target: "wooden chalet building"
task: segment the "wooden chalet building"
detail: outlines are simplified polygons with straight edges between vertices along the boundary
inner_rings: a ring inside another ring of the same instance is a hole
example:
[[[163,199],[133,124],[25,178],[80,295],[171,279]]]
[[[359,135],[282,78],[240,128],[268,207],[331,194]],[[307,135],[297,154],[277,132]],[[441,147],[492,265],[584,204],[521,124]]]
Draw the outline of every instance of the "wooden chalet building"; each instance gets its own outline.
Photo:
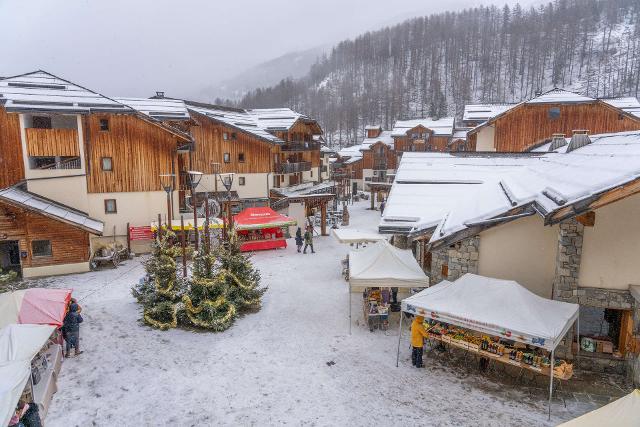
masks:
[[[395,122],[391,135],[394,141],[394,150],[400,156],[405,152],[445,152],[449,151],[449,146],[454,134],[454,117],[448,117],[435,120],[430,118],[407,120],[400,120]]]
[[[316,121],[287,109],[247,110],[186,101],[188,110],[195,125],[190,130],[194,140],[193,151],[182,153],[179,162],[181,171],[193,170],[203,172],[204,176],[196,191],[200,193],[218,194],[222,198],[225,190],[221,182],[216,182],[215,167],[218,173],[235,173],[232,190],[239,200],[238,209],[244,205],[269,204],[270,189],[288,187],[307,182],[316,182],[320,180],[321,161],[320,156],[320,143],[313,137],[323,133]],[[182,178],[181,185],[187,185]]]
[[[362,175],[363,183],[372,182],[389,182],[389,174],[394,174],[396,167],[397,157],[394,148],[394,140],[391,135],[391,131],[384,131],[381,126],[368,126],[365,128],[366,136],[360,145],[360,150],[362,154]]]
[[[562,134],[570,137],[574,130],[586,130],[592,134],[636,130],[640,129],[640,106],[635,98],[605,99],[596,99],[557,88],[523,102],[511,105],[466,105],[463,122],[466,126],[476,126],[468,132],[469,148],[476,151],[519,152],[526,151],[549,141],[554,134]]]
[[[177,152],[191,144],[192,139],[187,133],[166,124],[161,120],[189,120],[184,104],[145,100],[148,108],[145,112],[132,107],[123,100],[113,99],[43,71],[38,71],[0,80],[0,138],[3,148],[0,158],[0,188],[7,188],[21,182],[24,190],[86,215],[93,220],[104,223],[104,230],[89,239],[93,250],[116,241],[125,244],[128,226],[148,226],[156,215],[167,211],[166,194],[160,186],[159,174],[175,173],[178,169]],[[23,224],[22,229],[27,230],[26,240],[31,229]]]

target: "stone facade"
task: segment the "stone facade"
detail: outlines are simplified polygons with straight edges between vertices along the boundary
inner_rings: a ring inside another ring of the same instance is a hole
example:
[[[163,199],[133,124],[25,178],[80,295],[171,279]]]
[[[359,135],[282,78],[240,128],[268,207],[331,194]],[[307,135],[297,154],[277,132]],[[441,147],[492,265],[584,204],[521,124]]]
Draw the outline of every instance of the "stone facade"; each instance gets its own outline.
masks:
[[[578,297],[577,295],[579,271],[581,259],[582,247],[584,230],[584,226],[574,219],[570,219],[559,224],[558,243],[558,249],[556,259],[556,270],[553,287],[554,291],[554,299],[570,302],[577,303]]]
[[[443,280],[455,280],[466,273],[478,273],[479,257],[479,236],[468,238],[448,247],[442,248],[432,252],[432,259],[430,284],[436,284]],[[446,265],[446,276],[442,273]]]

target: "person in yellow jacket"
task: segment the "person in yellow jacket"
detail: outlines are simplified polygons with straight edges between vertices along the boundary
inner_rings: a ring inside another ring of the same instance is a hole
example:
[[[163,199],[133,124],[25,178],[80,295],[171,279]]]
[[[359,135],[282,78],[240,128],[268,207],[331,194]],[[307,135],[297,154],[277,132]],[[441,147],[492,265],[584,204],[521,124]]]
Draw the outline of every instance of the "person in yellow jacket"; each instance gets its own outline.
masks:
[[[412,365],[418,368],[423,368],[423,363],[422,358],[423,352],[424,338],[428,338],[428,334],[423,324],[424,322],[424,316],[415,316],[415,317],[411,325],[411,334],[412,356]]]

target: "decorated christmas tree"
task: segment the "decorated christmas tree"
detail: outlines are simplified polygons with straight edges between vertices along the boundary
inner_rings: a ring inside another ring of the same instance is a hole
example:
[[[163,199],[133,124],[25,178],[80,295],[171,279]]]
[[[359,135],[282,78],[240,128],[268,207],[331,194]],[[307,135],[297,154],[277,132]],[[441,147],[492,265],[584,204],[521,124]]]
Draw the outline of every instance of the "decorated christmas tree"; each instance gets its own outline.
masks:
[[[227,299],[228,287],[223,277],[215,271],[216,258],[214,254],[207,254],[203,248],[196,254],[193,264],[193,272],[188,292],[182,298],[188,319],[194,326],[217,331],[221,331],[230,327],[236,316],[236,307]]]
[[[215,255],[217,259],[217,269],[218,273],[224,280],[228,289],[228,298],[236,307],[240,311],[251,309],[259,308],[261,303],[261,298],[268,288],[260,288],[260,282],[261,278],[259,272],[253,265],[249,257],[240,251],[240,244],[237,238],[237,234],[232,230],[229,234],[229,240],[216,248]]]
[[[153,249],[151,257],[145,263],[146,276],[132,290],[133,296],[144,306],[144,321],[149,325],[161,329],[173,328],[177,326],[177,314],[178,308],[177,304],[181,299],[185,287],[184,280],[177,278],[176,259],[180,250],[172,244],[176,237],[171,231],[164,231],[160,240],[153,243]]]

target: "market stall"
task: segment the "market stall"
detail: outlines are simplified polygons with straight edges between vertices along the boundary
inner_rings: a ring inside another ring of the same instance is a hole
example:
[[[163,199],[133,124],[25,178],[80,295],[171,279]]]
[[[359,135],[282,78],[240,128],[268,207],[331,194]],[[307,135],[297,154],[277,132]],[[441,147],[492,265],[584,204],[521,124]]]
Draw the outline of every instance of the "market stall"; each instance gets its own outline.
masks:
[[[254,207],[247,208],[234,217],[233,221],[236,232],[241,243],[241,252],[279,248],[284,248],[287,246],[286,241],[287,236],[286,227],[292,226],[296,225],[296,221],[289,217],[278,213],[267,207]]]
[[[37,404],[41,419],[45,416],[52,396],[56,389],[55,380],[61,366],[62,354],[60,345],[56,343],[56,327],[49,325],[40,325],[12,324],[0,329],[0,419],[3,425],[7,425],[13,414],[20,398],[24,394],[28,402]]]
[[[53,325],[58,327],[62,326],[63,321],[71,296],[72,291],[69,289],[56,289],[30,288],[32,289],[19,290],[0,294],[0,328],[14,323],[25,324],[44,324]]]
[[[377,242],[383,240],[387,240],[386,236],[377,233],[371,232],[364,232],[356,230],[348,229],[334,229],[333,232],[334,237],[341,243],[346,244],[355,244],[372,243]]]
[[[421,288],[429,285],[429,279],[422,270],[413,256],[411,250],[404,250],[394,247],[384,239],[363,250],[349,252],[348,261],[349,299],[349,309],[350,331],[351,333],[352,313],[351,295],[354,286],[364,287],[363,300],[363,310],[367,323],[371,325],[371,321],[378,323],[382,320],[381,316],[388,314],[389,302],[389,293],[392,288]]]
[[[601,427],[605,426],[628,427],[637,427],[640,423],[640,389],[637,389],[629,394],[615,401],[595,410],[560,425],[559,427]]]
[[[429,328],[430,338],[476,353],[493,361],[512,365],[539,373],[550,377],[549,412],[554,378],[567,379],[571,377],[572,367],[565,363],[555,364],[555,349],[578,318],[579,305],[546,299],[536,295],[514,281],[503,280],[471,274],[466,274],[453,282],[443,281],[402,301],[402,312],[422,316],[430,320]],[[400,342],[402,331],[402,320],[398,342],[397,365],[399,360]]]

